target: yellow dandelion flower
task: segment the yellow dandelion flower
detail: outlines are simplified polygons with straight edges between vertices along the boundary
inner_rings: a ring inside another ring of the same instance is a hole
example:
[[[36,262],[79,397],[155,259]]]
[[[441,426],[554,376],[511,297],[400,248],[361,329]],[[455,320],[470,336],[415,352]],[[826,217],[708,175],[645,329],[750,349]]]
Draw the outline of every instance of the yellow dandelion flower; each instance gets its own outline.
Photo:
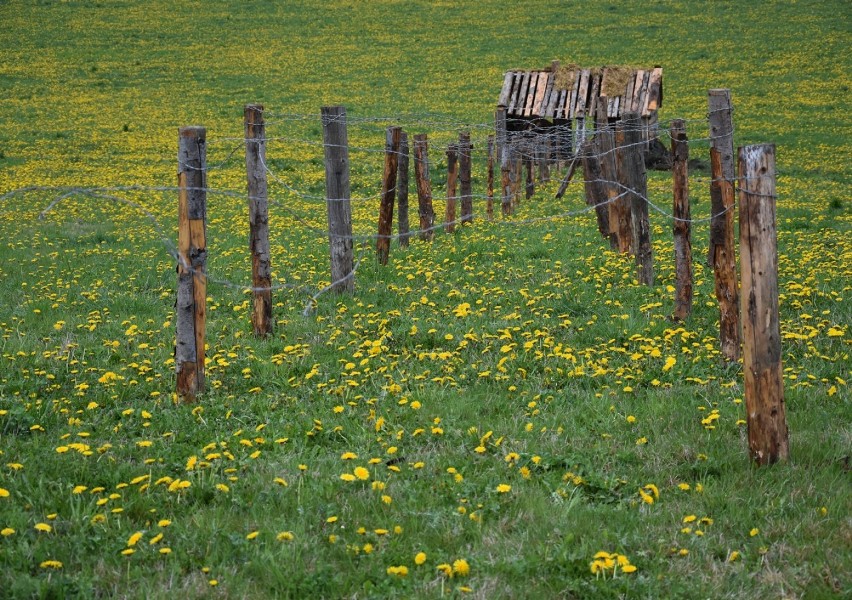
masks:
[[[414,559],[414,563],[419,566],[419,565],[423,565],[426,561],[427,560],[427,556],[425,552],[420,552],[415,555]]]
[[[138,531],[137,531],[128,538],[126,546],[130,547],[134,546],[143,538],[143,533]]]
[[[355,468],[353,472],[355,477],[356,477],[360,480],[365,480],[369,479],[370,475],[369,470],[360,466]]]
[[[52,527],[49,525],[45,523],[38,523],[33,527],[38,531],[48,533],[52,532]]]
[[[246,535],[246,539],[248,540],[252,540],[258,537],[259,533],[259,531],[253,531]]]
[[[294,534],[290,531],[284,531],[277,534],[276,539],[279,541],[292,541],[294,538]]]
[[[43,568],[60,569],[63,567],[63,563],[59,561],[55,560],[46,560],[40,563],[40,567]]]
[[[455,575],[464,576],[468,575],[470,571],[470,567],[468,562],[464,559],[458,559],[453,562],[452,570]]]
[[[507,484],[500,484],[496,487],[496,491],[499,493],[507,493],[511,491],[511,485]]]
[[[2,537],[7,537],[15,534],[16,532],[13,528],[9,527],[7,527],[0,530],[0,535],[4,536]]]

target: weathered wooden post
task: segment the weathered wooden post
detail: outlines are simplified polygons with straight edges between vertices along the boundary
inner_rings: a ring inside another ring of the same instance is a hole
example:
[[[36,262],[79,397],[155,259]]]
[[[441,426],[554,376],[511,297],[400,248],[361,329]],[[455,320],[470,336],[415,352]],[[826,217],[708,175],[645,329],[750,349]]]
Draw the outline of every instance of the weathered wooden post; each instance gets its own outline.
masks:
[[[597,147],[596,138],[585,139],[580,149],[580,155],[582,162],[586,203],[595,207],[598,229],[602,236],[607,240],[611,240],[608,216],[609,212],[607,204],[608,198],[607,188],[603,180]]]
[[[671,124],[673,189],[673,228],[676,282],[675,307],[672,318],[677,321],[683,320],[691,313],[693,296],[692,250],[691,243],[691,223],[688,180],[688,141],[684,119],[674,119]]]
[[[251,317],[254,335],[258,337],[265,337],[272,333],[271,256],[269,241],[268,198],[267,191],[265,122],[263,116],[263,106],[258,104],[248,104],[244,109],[245,144],[250,236],[249,248],[252,256],[253,311]]]
[[[631,228],[630,207],[625,189],[620,186],[615,132],[611,126],[598,131],[599,153],[602,175],[606,183],[608,190],[609,213],[608,218],[611,236],[616,250],[621,253],[626,253],[630,251],[631,243]]]
[[[401,127],[388,127],[386,131],[385,159],[382,184],[380,209],[376,247],[379,264],[386,265],[389,257],[390,240],[392,233],[393,211],[394,201],[396,193],[399,149],[400,151]]]
[[[488,221],[493,220],[494,175],[494,163],[495,141],[494,135],[488,135],[487,140],[487,172],[486,193],[487,197],[486,202],[486,213]]]
[[[472,155],[473,147],[471,143],[469,131],[460,132],[458,145],[459,161],[460,201],[461,205],[461,220],[462,224],[469,223],[473,221],[473,202],[471,178],[472,162]]]
[[[430,241],[434,238],[434,214],[428,159],[428,142],[426,134],[416,134],[414,138],[415,166],[415,175],[418,198],[420,226],[419,236],[421,240]]]
[[[447,197],[446,202],[444,227],[446,232],[451,233],[455,231],[457,193],[458,167],[458,146],[455,144],[449,144],[446,152],[447,156],[447,167],[448,171],[447,188]]]
[[[206,191],[207,187],[206,142],[206,129],[202,127],[180,127],[179,132],[178,173],[179,203],[178,210],[178,276],[176,306],[176,347],[175,351],[176,391],[179,398],[186,402],[194,402],[199,394],[204,391],[205,379],[206,295]]]
[[[501,176],[501,211],[504,218],[511,214],[511,181],[510,176],[511,160],[507,130],[506,115],[506,107],[501,105],[496,108],[495,116],[497,151],[497,158],[500,164]]]
[[[348,142],[345,108],[340,105],[321,108],[323,130],[327,204],[331,265],[331,289],[337,293],[354,291],[354,270],[353,249]]]
[[[644,161],[644,144],[642,134],[642,124],[639,112],[630,111],[623,114],[623,119],[619,126],[622,132],[619,153],[621,157],[619,164],[619,181],[630,191],[628,200],[630,207],[631,249],[637,264],[637,278],[640,283],[651,286],[654,281],[653,261],[650,234],[649,209],[647,198],[647,176]]]
[[[409,247],[409,204],[408,200],[409,190],[409,149],[407,133],[401,132],[397,185],[398,225],[399,243],[400,247]]]
[[[739,205],[741,276],[741,309],[743,316],[743,368],[749,444],[751,457],[760,464],[770,464],[790,457],[783,388],[777,278],[777,252],[775,178],[775,148],[774,143],[741,147],[738,154],[740,180]]]
[[[709,124],[711,143],[711,182],[710,186],[711,212],[710,243],[708,261],[714,272],[715,290],[720,310],[720,345],[723,358],[730,362],[738,361],[740,354],[740,318],[734,240],[734,169],[733,130],[730,90],[725,89],[709,89]]]

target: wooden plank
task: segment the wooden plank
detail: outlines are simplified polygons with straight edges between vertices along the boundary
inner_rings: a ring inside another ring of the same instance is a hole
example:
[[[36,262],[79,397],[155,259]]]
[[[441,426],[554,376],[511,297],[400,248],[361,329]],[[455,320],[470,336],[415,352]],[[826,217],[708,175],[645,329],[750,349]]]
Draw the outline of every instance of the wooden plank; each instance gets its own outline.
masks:
[[[517,99],[520,89],[523,74],[519,72],[513,72],[513,77],[512,90],[510,94],[508,105],[506,105],[507,110],[507,114],[511,114],[517,105]]]
[[[498,101],[498,105],[506,105],[512,90],[513,74],[510,70],[504,76],[504,80],[500,95]]]
[[[568,90],[560,90],[559,93],[557,103],[556,102],[555,118],[564,119],[566,112],[566,105],[568,101],[569,94]]]
[[[541,73],[539,77],[539,81],[537,86],[535,98],[532,111],[532,116],[538,117],[542,116],[542,108],[546,93],[550,84],[551,76],[549,73]]]
[[[649,84],[649,99],[647,105],[647,109],[649,112],[658,110],[662,101],[662,67],[655,67],[651,73],[651,78]]]
[[[645,110],[645,106],[647,102],[648,96],[648,88],[650,75],[650,71],[645,71],[643,77],[642,81],[641,88],[638,99],[638,103],[636,111],[641,113]]]
[[[625,92],[621,97],[618,115],[616,116],[621,116],[623,112],[627,112],[631,110],[631,103],[635,85],[635,72],[633,76],[629,77]]]
[[[530,73],[530,81],[524,104],[523,116],[527,117],[531,116],[534,103],[539,76],[538,72],[534,71]]]
[[[570,93],[570,97],[567,103],[567,109],[565,117],[567,119],[573,119],[576,105],[578,90],[582,73],[578,70],[576,73],[574,83]]]
[[[636,73],[636,78],[634,84],[634,90],[629,104],[631,112],[638,112],[639,108],[639,99],[645,71],[640,69]]]
[[[587,101],[590,84],[590,78],[591,74],[589,69],[585,69],[581,71],[581,75],[578,87],[578,93],[576,98],[575,111],[575,115],[579,118],[585,117],[586,111]]]
[[[590,94],[587,109],[587,115],[596,116],[596,109],[599,98],[601,79],[601,74],[593,74]]]
[[[547,88],[545,94],[545,99],[543,103],[542,116],[545,118],[553,118],[556,100],[558,97],[558,90],[555,90],[554,84],[556,79],[555,74],[551,74],[548,80]]]
[[[518,95],[518,100],[516,105],[514,114],[517,116],[523,116],[525,107],[527,94],[531,77],[531,72],[525,72],[521,84]]]

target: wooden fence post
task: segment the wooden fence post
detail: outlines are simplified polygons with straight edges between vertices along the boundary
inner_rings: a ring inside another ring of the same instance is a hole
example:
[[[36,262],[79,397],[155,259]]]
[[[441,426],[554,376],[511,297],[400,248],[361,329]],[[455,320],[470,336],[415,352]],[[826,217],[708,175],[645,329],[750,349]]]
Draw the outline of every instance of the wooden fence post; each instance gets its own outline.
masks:
[[[711,213],[710,244],[708,262],[714,271],[715,291],[720,310],[720,345],[723,358],[730,362],[736,362],[740,356],[740,317],[734,241],[734,211],[735,207],[734,178],[733,130],[730,91],[726,89],[709,89],[709,125],[711,141],[711,183],[710,187]]]
[[[501,176],[501,211],[504,218],[511,214],[511,199],[510,192],[511,188],[510,171],[511,158],[510,155],[506,118],[506,107],[501,105],[497,107],[495,115],[495,122],[497,150],[497,158],[500,164]]]
[[[741,275],[741,309],[743,316],[743,369],[750,456],[759,464],[770,464],[790,457],[783,388],[777,276],[777,252],[775,178],[775,148],[774,143],[741,147],[738,154],[740,181],[739,204]]]
[[[176,347],[175,351],[176,393],[184,402],[193,402],[204,389],[205,381],[206,295],[206,190],[207,186],[206,143],[206,129],[202,127],[180,127],[179,132],[178,173],[179,203],[178,210],[178,277],[176,307]]]
[[[599,231],[604,238],[610,240],[609,211],[606,203],[608,199],[607,187],[603,180],[600,162],[596,146],[596,138],[585,139],[578,155],[582,158],[582,162],[586,201],[587,205],[594,206],[596,214]]]
[[[612,127],[606,127],[598,133],[600,145],[599,149],[602,175],[607,182],[609,202],[609,225],[615,247],[619,253],[626,253],[630,251],[631,245],[631,227],[630,206],[625,189],[619,185],[618,151],[616,146],[618,142],[616,132]]]
[[[676,321],[682,321],[691,313],[693,296],[692,250],[691,243],[691,217],[689,200],[688,173],[688,164],[689,152],[685,121],[681,119],[674,119],[671,124],[673,189],[673,229],[675,260],[676,284],[675,306],[672,318]]]
[[[487,140],[487,187],[486,192],[487,196],[486,205],[486,213],[488,221],[493,220],[494,175],[494,163],[495,139],[494,135],[488,135]]]
[[[252,256],[253,311],[251,317],[254,335],[258,337],[265,337],[272,332],[271,255],[269,243],[269,228],[267,186],[265,125],[263,115],[263,106],[258,104],[245,105],[244,118],[247,185],[249,205],[250,249]]]
[[[644,161],[644,144],[642,136],[642,125],[639,113],[631,111],[623,114],[623,121],[619,124],[622,132],[619,153],[621,159],[619,163],[619,180],[624,187],[630,191],[628,199],[630,211],[631,250],[634,254],[638,269],[637,278],[640,283],[651,286],[654,281],[653,261],[650,234],[649,211],[647,196],[647,176]]]
[[[458,149],[459,157],[459,176],[460,188],[461,220],[462,224],[472,222],[473,218],[473,200],[471,182],[472,158],[473,147],[471,143],[470,135],[470,131],[460,132]]]
[[[414,138],[415,168],[415,175],[418,198],[420,226],[419,239],[430,242],[434,236],[434,214],[428,159],[428,142],[426,134],[416,134]]]
[[[345,108],[341,106],[321,107],[323,130],[327,204],[331,265],[331,289],[337,293],[354,291],[354,270],[352,229],[348,140]]]
[[[409,247],[409,216],[408,212],[409,206],[408,199],[409,189],[409,149],[407,133],[401,131],[397,186],[398,224],[399,243],[400,247]]]
[[[451,233],[455,231],[457,193],[458,167],[458,146],[455,144],[449,144],[446,152],[447,156],[447,170],[448,175],[447,184],[447,195],[444,226],[446,232]]]
[[[394,201],[396,193],[399,149],[400,151],[401,127],[388,127],[386,131],[385,159],[382,185],[378,232],[376,243],[377,256],[380,264],[386,265],[389,257],[390,239],[392,233],[393,211]]]

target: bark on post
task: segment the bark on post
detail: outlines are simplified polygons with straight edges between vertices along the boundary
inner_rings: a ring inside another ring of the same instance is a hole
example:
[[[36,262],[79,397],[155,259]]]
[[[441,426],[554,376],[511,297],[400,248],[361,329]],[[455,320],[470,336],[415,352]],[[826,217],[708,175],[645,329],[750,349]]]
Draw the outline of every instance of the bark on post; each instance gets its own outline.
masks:
[[[708,262],[714,271],[715,291],[720,310],[720,345],[723,358],[730,362],[736,362],[740,356],[740,317],[734,239],[734,214],[735,210],[733,138],[730,92],[726,89],[709,90],[709,116],[711,143],[711,183],[710,187],[711,207],[711,221],[710,244]]]
[[[386,265],[389,257],[390,239],[392,233],[393,211],[394,201],[396,194],[398,163],[401,135],[401,127],[388,127],[386,131],[385,159],[382,183],[381,200],[378,227],[378,233],[376,243],[377,257],[380,264]]]
[[[178,208],[178,277],[176,307],[176,347],[175,351],[176,393],[184,402],[194,402],[199,394],[203,392],[205,383],[206,291],[206,189],[207,185],[206,144],[206,129],[202,127],[180,127],[179,132],[178,173],[179,203]]]
[[[596,146],[595,138],[585,140],[580,150],[584,175],[586,204],[595,207],[598,228],[603,238],[610,240],[609,213],[607,204],[608,198],[607,188],[603,180],[600,162]]]
[[[511,214],[511,199],[510,192],[511,188],[510,173],[510,168],[511,162],[508,139],[506,120],[506,106],[498,106],[495,115],[496,142],[497,144],[497,160],[499,161],[501,174],[501,211],[504,218]]]
[[[471,182],[472,158],[472,152],[473,148],[470,138],[470,131],[460,133],[458,149],[459,161],[459,172],[461,215],[461,220],[462,224],[469,223],[473,221],[473,200]]]
[[[786,422],[782,374],[777,271],[775,173],[775,144],[740,147],[738,155],[740,179],[739,205],[740,213],[740,245],[742,289],[741,308],[743,316],[743,369],[750,456],[759,464],[769,464],[787,460],[789,456],[788,428]]]
[[[323,131],[325,164],[326,191],[331,264],[331,289],[338,293],[354,291],[353,254],[348,138],[345,107],[340,106],[321,108]]]
[[[426,134],[416,134],[414,138],[415,166],[415,175],[418,198],[420,226],[419,239],[430,242],[434,236],[434,213],[432,201],[432,195],[428,161],[428,142]]]
[[[487,187],[486,192],[487,196],[486,205],[486,213],[488,221],[493,220],[494,175],[494,162],[495,140],[494,135],[488,135],[487,142]]]
[[[269,241],[268,199],[267,193],[265,125],[263,115],[263,106],[258,104],[245,105],[244,113],[246,165],[249,212],[250,240],[249,248],[252,258],[253,309],[251,318],[254,335],[258,337],[265,337],[272,333],[271,255]]]
[[[457,192],[458,168],[458,146],[455,144],[450,144],[446,152],[447,156],[447,167],[448,171],[447,188],[447,195],[444,226],[446,232],[451,233],[455,231]]]
[[[611,126],[598,132],[600,157],[602,174],[607,183],[609,204],[609,223],[614,249],[621,253],[626,253],[630,251],[631,243],[631,223],[628,200],[626,190],[619,185],[619,177],[618,160],[616,146],[617,141],[616,133]]]
[[[672,319],[676,321],[682,321],[691,313],[693,296],[693,281],[691,235],[691,223],[688,180],[688,142],[685,125],[683,119],[676,119],[671,123],[673,190],[673,229],[675,260],[676,283],[675,306]]]
[[[399,243],[400,247],[409,247],[409,204],[408,200],[409,190],[409,152],[408,137],[405,132],[401,132],[397,185],[398,225]]]
[[[637,278],[641,284],[653,285],[654,277],[652,252],[650,236],[649,209],[647,199],[647,178],[643,153],[644,146],[639,112],[631,112],[623,113],[623,119],[619,126],[622,132],[619,153],[621,157],[619,164],[619,181],[629,192],[631,249],[637,264]]]

